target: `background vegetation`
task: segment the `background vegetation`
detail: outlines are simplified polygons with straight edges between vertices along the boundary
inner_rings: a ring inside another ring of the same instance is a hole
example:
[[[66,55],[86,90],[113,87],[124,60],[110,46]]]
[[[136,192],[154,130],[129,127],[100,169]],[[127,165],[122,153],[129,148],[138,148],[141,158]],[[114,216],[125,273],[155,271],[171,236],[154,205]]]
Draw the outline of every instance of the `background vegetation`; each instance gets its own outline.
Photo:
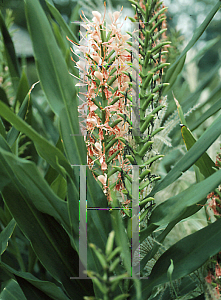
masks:
[[[69,280],[72,276],[78,277],[78,197],[76,190],[78,174],[71,166],[84,163],[84,146],[82,139],[72,136],[78,130],[75,81],[67,71],[77,75],[71,56],[70,45],[66,38],[78,36],[79,25],[71,22],[80,20],[79,16],[82,6],[86,14],[91,12],[90,5],[95,11],[98,4],[94,2],[61,1],[27,1],[3,0],[0,4],[1,9],[0,62],[0,186],[1,193],[0,208],[1,299],[38,299],[81,299],[85,296],[106,299],[99,283],[88,280]],[[214,289],[220,282],[208,285],[204,279],[209,272],[214,272],[216,264],[221,259],[217,255],[221,250],[221,236],[220,223],[208,209],[200,208],[205,205],[209,192],[216,191],[220,197],[219,185],[221,181],[221,171],[214,171],[217,153],[220,149],[221,120],[220,115],[221,101],[220,18],[212,16],[219,10],[219,1],[194,1],[185,7],[186,13],[193,21],[192,27],[182,35],[173,28],[183,21],[174,1],[168,1],[168,34],[172,43],[169,56],[171,67],[165,76],[171,87],[163,91],[168,98],[168,106],[162,123],[165,129],[158,137],[160,153],[166,156],[153,166],[154,172],[161,176],[161,180],[149,194],[155,197],[156,206],[141,237],[144,246],[141,267],[148,270],[156,263],[149,281],[143,280],[124,280],[119,276],[125,271],[129,272],[130,258],[124,226],[118,214],[113,212],[113,218],[106,212],[95,211],[88,216],[88,240],[101,249],[109,269],[114,258],[108,259],[107,244],[114,243],[114,248],[119,247],[116,257],[125,263],[119,263],[113,273],[119,286],[115,287],[108,277],[106,284],[113,287],[112,299],[205,299],[210,294],[217,296]],[[88,202],[93,206],[103,206],[106,200],[104,195],[92,176],[88,176]],[[88,269],[98,273],[103,271],[97,249],[88,248]],[[180,130],[180,122],[185,123],[198,141],[194,144],[190,132]],[[172,92],[181,105],[185,118],[179,115]],[[133,15],[128,1],[121,1],[127,13]],[[115,242],[108,237],[111,230],[115,230]],[[118,4],[116,0],[107,4],[115,10]],[[191,9],[197,3],[201,11]],[[123,257],[119,257],[119,248],[124,253]],[[194,165],[201,156],[202,162]],[[207,150],[208,156],[202,156]],[[206,20],[201,26],[205,16]],[[186,49],[188,53],[185,60]]]

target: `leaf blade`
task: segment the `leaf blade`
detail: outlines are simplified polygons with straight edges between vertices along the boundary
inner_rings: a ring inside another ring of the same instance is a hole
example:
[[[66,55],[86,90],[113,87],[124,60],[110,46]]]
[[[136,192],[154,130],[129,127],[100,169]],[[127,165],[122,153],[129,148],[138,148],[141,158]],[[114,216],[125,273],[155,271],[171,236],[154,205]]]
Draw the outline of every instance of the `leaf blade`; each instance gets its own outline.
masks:
[[[167,275],[167,271],[170,264],[170,259],[172,259],[174,263],[173,280],[178,279],[187,275],[191,273],[203,265],[209,257],[211,257],[216,254],[221,250],[221,246],[220,242],[221,238],[221,232],[220,228],[221,224],[221,219],[212,224],[184,238],[175,244],[171,247],[162,255],[154,266],[149,278],[148,283],[145,279],[141,282],[146,281],[146,285],[143,284],[143,296],[148,297],[151,293],[153,287],[159,284],[162,284],[168,281]]]
[[[215,164],[205,151],[205,153],[195,162],[195,165],[198,167],[200,171],[204,176],[206,178],[213,174],[216,171],[212,168],[215,168]],[[181,131],[184,142],[188,151],[190,150],[192,146],[196,143],[196,140],[190,130],[184,125],[181,127]]]
[[[209,24],[220,7],[220,1],[218,1],[209,13],[203,22],[195,31],[192,38],[185,48],[173,64],[171,65],[166,74],[165,82],[170,82],[168,81],[173,75],[174,72],[177,76],[182,69],[181,67],[184,63],[186,54],[194,45],[206,29]],[[172,83],[168,88],[168,89],[172,87]],[[167,90],[166,88],[164,92],[168,91]]]
[[[163,189],[169,185],[182,175],[183,171],[184,172],[198,160],[202,155],[219,136],[221,132],[221,114],[211,125],[202,135],[189,151],[180,159],[169,173],[159,182],[156,185],[151,192],[147,197],[153,196],[155,193]]]
[[[16,223],[14,219],[12,219],[8,224],[2,231],[0,234],[0,254],[1,256],[6,249],[8,244],[8,240],[9,240],[14,230]]]
[[[41,85],[52,109],[59,117],[59,123],[65,150],[71,164],[75,165],[86,164],[86,149],[83,137],[80,133],[78,117],[76,93],[75,87],[70,75],[69,75],[67,66],[55,39],[52,30],[39,1],[25,0],[25,5],[26,17],[30,34],[32,40],[36,63]],[[39,31],[35,31],[37,27]]]
[[[5,176],[10,178],[11,182],[5,185],[2,191],[3,198],[16,221],[19,226],[29,240],[40,261],[54,278],[62,283],[69,295],[79,300],[83,297],[86,290],[88,289],[88,294],[92,293],[90,285],[88,281],[86,287],[83,281],[76,280],[72,283],[70,279],[74,275],[78,276],[78,256],[76,251],[71,246],[69,237],[62,227],[54,218],[47,214],[43,213],[36,209],[32,202],[33,198],[29,194],[26,188],[18,179],[13,170],[8,162],[13,156],[12,154],[1,149],[0,154],[0,164],[1,170],[4,170]],[[78,289],[78,293],[76,293],[76,288]],[[16,160],[20,160],[17,157]]]

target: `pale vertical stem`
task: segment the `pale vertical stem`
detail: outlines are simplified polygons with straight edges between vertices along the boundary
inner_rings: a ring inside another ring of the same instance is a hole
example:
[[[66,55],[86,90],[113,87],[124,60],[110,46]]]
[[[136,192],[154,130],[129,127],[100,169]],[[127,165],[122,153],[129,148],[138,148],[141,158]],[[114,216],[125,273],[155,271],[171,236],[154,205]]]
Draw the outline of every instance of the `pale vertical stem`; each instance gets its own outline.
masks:
[[[132,107],[132,120],[133,128],[132,130],[133,136],[140,136],[140,104],[139,89],[140,91],[139,73],[136,71],[139,70],[140,72],[139,59],[139,52],[135,49],[139,49],[139,44],[137,39],[139,34],[139,23],[133,23],[134,29],[130,31],[134,33],[132,38],[132,42],[134,45],[134,47],[131,47],[132,60],[131,63],[132,63],[134,68],[132,68],[132,78],[136,79],[135,85],[135,89],[132,89],[132,98],[133,102]]]
[[[86,165],[81,165],[80,168],[80,212],[79,241],[79,277],[82,278],[87,278],[87,275],[83,272],[87,270],[87,227],[86,216],[87,210],[86,189]]]
[[[140,211],[139,202],[139,166],[137,165],[133,165],[132,172],[132,276],[135,277],[135,271],[133,262],[135,250],[139,247],[139,215]],[[138,277],[140,277],[140,266],[139,264]],[[137,269],[136,272],[137,274]]]

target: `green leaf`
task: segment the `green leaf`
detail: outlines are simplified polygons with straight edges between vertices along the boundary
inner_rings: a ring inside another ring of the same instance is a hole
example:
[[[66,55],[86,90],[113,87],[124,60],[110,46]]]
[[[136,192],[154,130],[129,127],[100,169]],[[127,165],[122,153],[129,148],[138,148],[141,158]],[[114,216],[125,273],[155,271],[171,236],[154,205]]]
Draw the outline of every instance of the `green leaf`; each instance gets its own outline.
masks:
[[[67,183],[65,179],[59,174],[56,179],[52,182],[51,187],[51,188],[56,195],[63,200],[65,200],[66,195],[67,191]]]
[[[210,40],[206,42],[205,46],[198,51],[197,53],[190,62],[187,63],[193,63],[191,62],[196,61],[200,59],[207,51],[215,46],[215,44],[217,44],[220,40],[220,36],[217,36],[217,37]]]
[[[164,87],[163,92],[164,94],[168,93],[166,92],[171,89],[177,79],[178,76],[182,70],[185,63],[186,55],[182,56],[175,66],[174,63],[166,72],[165,82],[167,82],[171,85]],[[174,66],[173,68],[171,67]]]
[[[64,59],[58,47],[48,21],[38,1],[25,0],[26,15],[30,33],[32,39],[39,76],[43,89],[54,112],[59,115],[59,123],[61,136],[68,159],[72,165],[77,165],[86,164],[86,149],[83,137],[79,135],[79,130],[77,106],[78,104],[75,97],[76,92],[71,77],[68,73],[68,70]],[[111,229],[110,217],[108,217],[109,212],[105,211],[99,211],[95,210],[88,213],[88,241],[95,244],[104,251],[108,234]],[[79,197],[75,197],[75,184],[79,181],[75,175],[75,181],[70,180],[71,176],[69,172],[68,181],[68,207],[70,215],[70,219],[74,232],[79,231],[75,223],[78,222],[79,202]],[[87,188],[88,192],[88,206],[99,207],[107,207],[107,201],[101,189],[97,193],[96,191],[99,187],[92,174],[87,176],[88,182]],[[96,267],[96,260],[90,260],[87,261],[92,264],[94,270]],[[90,256],[90,251],[87,252]]]
[[[172,274],[174,270],[174,266],[173,261],[174,260],[170,259],[170,266],[168,267],[167,274],[169,281],[172,281]]]
[[[72,170],[70,165],[60,150],[55,147],[44,138],[40,135],[29,125],[20,118],[13,113],[5,104],[0,101],[0,115],[6,119],[9,122],[18,130],[24,133],[25,134],[34,142],[36,149],[40,155],[41,156],[56,170],[63,176],[64,176],[64,171],[62,167],[72,176]]]
[[[12,146],[16,140],[19,134],[19,130],[18,130],[14,127],[12,127],[7,134],[7,140],[8,144],[12,147]],[[29,98],[30,97],[29,94],[27,94],[21,106],[17,115],[19,117],[22,119],[25,119],[26,113],[27,113]]]
[[[189,212],[196,213],[197,204],[204,204],[206,201],[206,196],[212,191],[220,184],[221,180],[221,170],[219,170],[205,180],[191,186],[187,189],[177,195],[170,198],[159,205],[154,209],[150,218],[149,225],[145,230],[141,231],[141,242],[155,229],[160,226],[164,226],[173,222],[175,222],[174,226],[179,221],[183,218],[190,216]],[[201,205],[198,207],[200,210]],[[171,215],[171,211],[173,212]]]
[[[180,159],[169,173],[157,184],[156,185],[151,192],[147,197],[154,195],[157,192],[163,189],[172,183],[178,178],[182,175],[183,171],[184,172],[197,161],[201,156],[210,146],[219,136],[221,132],[221,116],[219,116],[203,134],[187,153]]]
[[[32,40],[36,63],[37,68],[39,75],[41,85],[48,99],[50,105],[53,111],[57,114],[59,114],[64,105],[66,101],[65,99],[72,101],[75,94],[75,89],[72,82],[67,69],[65,63],[57,44],[51,28],[39,1],[35,1],[25,0],[25,9],[27,22],[30,35]],[[38,43],[41,38],[41,44]]]
[[[199,169],[200,171],[204,176],[206,178],[213,174],[216,171],[212,168],[215,168],[215,164],[205,151],[205,153],[195,162],[195,164]],[[187,127],[183,125],[181,128],[181,131],[183,139],[187,149],[188,151],[196,142],[196,140],[191,132]]]
[[[86,165],[87,158],[86,151],[86,147],[83,138],[79,133],[79,129],[78,128],[78,133],[76,127],[79,128],[79,127],[75,125],[78,125],[78,118],[76,118],[73,108],[73,104],[67,106],[67,108],[62,110],[60,114],[60,131],[62,139],[64,144],[64,148],[67,154],[68,159],[72,165]]]
[[[6,133],[4,125],[1,118],[0,119],[0,134],[4,137],[2,138],[6,138]]]
[[[25,296],[27,299],[40,300],[50,300],[54,298],[52,298],[47,296],[45,293],[31,285],[25,280],[24,279],[17,276],[15,276],[16,279]]]
[[[162,255],[156,263],[153,268],[148,280],[142,280],[142,294],[145,299],[149,297],[152,291],[153,287],[159,284],[163,284],[168,281],[167,274],[168,269],[170,265],[170,260],[172,259],[174,263],[173,280],[178,279],[187,275],[193,272],[197,269],[201,267],[208,259],[218,253],[221,249],[221,242],[220,244],[221,236],[221,219],[216,221],[212,224],[184,238],[175,244],[166,251]],[[131,299],[136,299],[135,296]]]
[[[58,148],[56,144],[57,144],[58,140],[60,141],[58,131],[54,124],[53,124],[51,116],[48,116],[46,112],[44,110],[42,106],[38,104],[37,100],[33,95],[31,96],[32,100],[32,106],[37,109],[38,112],[42,120],[44,127],[44,132],[46,136],[49,141],[51,140],[56,147],[57,148]],[[63,148],[62,151],[63,153]]]
[[[88,242],[93,243],[98,247],[104,252],[105,252],[107,240],[109,234],[112,229],[110,212],[107,210],[102,210],[103,209],[109,208],[106,196],[104,194],[101,188],[96,181],[92,174],[90,170],[87,169],[87,179],[86,183],[87,187],[87,207],[93,208],[87,211],[87,222]],[[102,208],[100,210],[94,209],[96,208]]]
[[[88,243],[92,243],[99,247],[104,253],[106,247],[107,239],[112,226],[111,225],[111,219],[109,211],[105,209],[109,207],[108,204],[107,199],[103,192],[101,187],[97,183],[90,170],[87,167],[86,174],[86,184],[85,188],[87,193],[86,192],[87,206],[87,221]],[[73,222],[73,226],[73,230],[77,230],[74,222],[76,222],[75,215],[79,215],[79,209],[78,211],[79,203],[79,197],[75,198],[73,196],[73,192],[70,183],[68,179],[68,190],[70,187],[70,191],[68,191],[68,208],[71,222]],[[76,182],[78,183],[80,176],[79,167],[74,167],[73,169],[75,174]],[[98,210],[99,207],[102,210]]]
[[[110,213],[107,209],[108,205],[106,197],[103,192],[101,188],[97,183],[90,170],[87,168],[85,176],[85,185],[87,204],[87,227],[85,226],[87,230],[87,242],[95,244],[98,247],[104,252],[106,247],[107,239],[108,235],[112,228],[111,224]],[[81,208],[81,202],[79,202],[79,193],[77,193],[77,197],[73,196],[75,192],[74,189],[74,183],[78,186],[79,186],[80,180],[79,182],[80,176],[79,167],[74,166],[73,169],[76,178],[74,182],[68,177],[67,179],[68,195],[68,208],[71,226],[75,240],[75,244],[78,244],[79,240],[79,203]],[[100,274],[102,271],[102,269],[98,259],[90,247],[87,247],[87,269],[95,271]],[[102,293],[101,296],[99,290],[95,291],[97,298],[102,297]],[[85,212],[81,210],[81,212]],[[86,217],[86,210],[85,215]],[[86,202],[85,205],[86,208]]]
[[[177,294],[179,295],[177,299],[181,298],[183,296],[187,296],[184,298],[188,299],[187,297],[189,293],[192,294],[193,290],[196,289],[197,286],[195,281],[192,280],[190,276],[188,276],[178,280],[180,281],[175,283],[174,286],[175,287],[176,285]],[[165,290],[162,291],[162,293],[153,298],[150,299],[152,300],[173,300],[174,298],[174,294],[171,290],[171,284],[167,284]],[[206,299],[204,298],[203,298],[204,300]]]
[[[182,108],[178,101],[175,97],[173,93],[174,92],[172,92],[174,100],[176,104],[179,117],[181,124],[185,125],[186,127],[187,125],[183,112]]]
[[[92,243],[88,245],[93,249],[93,250],[99,261],[101,265],[104,270],[108,268],[108,265],[106,261],[106,257],[105,256],[101,250],[101,249],[98,248],[93,244]]]
[[[7,28],[4,21],[2,13],[0,11],[0,27],[2,35],[4,42],[5,47],[5,51],[7,62],[9,68],[10,74],[14,89],[16,92],[18,86],[20,75],[20,71],[18,61],[16,55],[14,46],[11,38]]]
[[[205,295],[203,292],[202,294],[192,299],[195,300],[205,300]]]
[[[33,163],[16,157],[13,154],[4,152],[4,160],[8,165],[7,170],[2,175],[3,178],[8,177],[13,178],[14,175],[24,187],[29,201],[40,211],[49,214],[54,217],[63,225],[66,230],[70,233],[68,215],[66,210],[67,206],[67,202],[62,201],[55,196],[41,176]],[[97,245],[105,249],[107,237],[111,226],[109,212],[93,210],[88,212],[87,231],[88,242],[96,242]],[[88,205],[91,207],[107,207],[107,201],[100,187],[97,185],[93,176],[88,174],[87,176],[89,183],[87,188],[88,192]],[[70,213],[75,215],[71,219],[73,228],[75,233],[75,244],[79,239],[79,212],[78,208],[79,202],[79,196],[75,197],[76,190],[70,190],[70,185],[75,189],[75,185],[71,184],[70,178],[68,179],[69,193],[69,197],[68,201]],[[97,266],[89,250],[88,251],[88,258],[91,258],[88,264],[88,268],[96,268],[99,272],[101,267]],[[73,202],[73,207],[69,204]],[[97,191],[95,187],[99,187]],[[10,173],[10,168],[13,171]],[[0,170],[4,171],[1,167]]]
[[[218,1],[209,13],[201,25],[195,30],[192,38],[185,48],[173,64],[171,65],[166,74],[165,82],[170,82],[170,86],[164,90],[164,94],[167,90],[167,89],[171,88],[173,83],[176,81],[171,79],[176,76],[177,77],[181,70],[185,60],[186,53],[190,50],[200,37],[206,29],[209,24],[220,7],[220,1]],[[172,75],[175,74],[175,76]]]
[[[9,183],[10,183],[10,178],[7,176],[5,176],[5,172],[4,170],[0,168],[0,193],[3,188],[3,187]],[[1,135],[0,137],[0,147],[6,151],[9,151],[10,153],[10,149],[7,143]]]
[[[88,238],[88,242],[93,243],[98,247],[104,252],[105,252],[106,245],[108,236],[112,228],[111,224],[111,220],[110,213],[108,210],[102,210],[103,207],[105,209],[109,207],[107,203],[107,200],[101,188],[99,187],[94,178],[94,183],[96,183],[95,196],[96,194],[97,198],[92,195],[91,193],[93,189],[93,185],[91,185],[89,180],[87,186],[89,188],[90,188],[89,192],[87,194],[88,198],[88,207],[92,207],[93,209],[89,210],[87,212],[87,219],[88,221],[87,226]],[[98,210],[93,208],[101,208],[101,210]],[[88,173],[87,175],[88,177],[93,176],[92,174],[88,176]]]
[[[75,165],[86,164],[86,147],[83,138],[80,133],[77,108],[78,104],[76,100],[76,92],[74,84],[70,74],[68,72],[68,68],[54,37],[52,30],[39,1],[25,0],[25,8],[27,21],[30,34],[32,40],[36,63],[41,85],[45,93],[52,110],[59,116],[59,122],[62,138],[67,156],[71,164]]]
[[[106,246],[105,253],[107,257],[113,252],[114,237],[115,233],[114,230],[110,232],[108,238]]]
[[[2,189],[3,198],[18,225],[29,240],[36,254],[43,265],[54,278],[62,283],[67,292],[70,296],[80,300],[84,296],[86,289],[89,294],[93,293],[88,280],[86,288],[84,285],[84,280],[80,280],[71,281],[69,277],[78,276],[79,269],[78,256],[71,246],[69,237],[63,228],[54,218],[47,214],[40,212],[41,207],[47,208],[49,203],[48,199],[51,192],[47,191],[46,184],[42,180],[37,183],[40,180],[37,172],[33,166],[34,164],[19,158],[8,152],[0,150],[0,170],[5,173],[4,176],[10,178],[11,182]],[[31,171],[33,177],[28,178],[27,173],[30,177]],[[54,201],[51,206],[53,207],[57,202]],[[40,209],[38,211],[33,203]],[[63,214],[61,209],[60,214]],[[28,190],[28,185],[30,186]]]
[[[0,234],[0,254],[1,256],[6,249],[8,245],[8,241],[10,238],[14,230],[16,223],[14,219],[12,219],[8,224],[2,231]]]
[[[63,225],[68,232],[69,227],[67,207],[67,203],[56,196],[50,188],[39,172],[34,163],[23,159],[18,158],[14,155],[10,153],[7,153],[0,148],[0,156],[5,163],[4,171],[5,168],[5,177],[13,179],[15,175],[19,181],[25,188],[32,202],[39,211],[46,213],[52,216],[59,222]],[[10,174],[11,169],[14,175]]]
[[[112,224],[115,234],[116,245],[121,248],[121,251],[124,264],[126,270],[129,276],[131,276],[131,254],[129,250],[128,244],[128,240],[124,225],[123,226],[122,218],[120,214],[120,211],[114,208],[111,214]],[[133,278],[134,284],[136,288],[136,298],[137,300],[142,299],[140,287],[140,282],[137,278]],[[114,200],[112,207],[119,207],[118,203]]]
[[[67,39],[64,39],[62,32],[62,31],[56,21],[52,20],[50,20],[57,43],[61,51],[63,56],[65,57],[65,61],[67,62],[67,58],[66,55],[69,55],[69,60],[72,52],[70,50],[69,43]]]
[[[81,21],[80,16],[81,4],[78,2],[76,2],[76,4],[74,8],[71,13],[71,15],[69,19],[69,27],[74,34],[75,32],[75,36],[77,36],[79,34],[78,25],[74,22],[79,21],[79,22]],[[50,1],[51,3],[51,0],[47,0],[48,2]],[[111,3],[108,4],[111,6]]]
[[[25,72],[25,68],[22,69],[21,77],[19,81],[19,84],[16,92],[16,96],[14,108],[16,109],[16,106],[19,105],[19,108],[26,96],[29,91],[29,85],[27,76]]]
[[[0,100],[4,102],[7,106],[10,106],[9,101],[7,95],[5,91],[1,86],[0,89]]]
[[[92,288],[87,280],[86,286],[84,280],[75,280],[73,281],[69,278],[73,276],[78,276],[78,256],[71,246],[69,238],[63,228],[57,223],[53,217],[39,212],[32,204],[24,188],[14,179],[14,185],[10,184],[10,187],[5,187],[2,193],[4,200],[9,208],[11,213],[14,217],[19,226],[29,240],[38,258],[50,274],[57,280],[62,283],[65,289],[70,296],[80,300],[86,293],[93,294]]]
[[[210,117],[216,113],[217,112],[221,110],[221,99],[220,99],[218,100],[217,100],[215,104],[211,106],[210,107],[206,112],[201,115],[190,127],[192,131],[195,129]]]
[[[118,210],[114,209],[111,214],[112,218],[113,227],[115,231],[115,237],[116,243],[119,248],[120,246],[122,250],[121,251],[123,258],[125,267],[127,271],[129,276],[131,276],[131,265],[130,252],[128,246],[128,239],[126,234],[125,229],[122,222],[122,216],[121,218],[120,213]]]
[[[11,150],[6,140],[1,136],[0,137],[0,147],[4,149],[6,151],[11,152]]]
[[[202,90],[206,88],[214,77],[215,76],[217,76],[217,72],[218,73],[221,66],[221,62],[218,62],[203,78],[198,85],[195,91],[183,101],[182,102],[181,104],[184,112],[186,112],[191,107],[196,104],[196,101],[199,97],[202,92]]]
[[[16,281],[14,280],[10,280],[8,284],[5,286],[3,290],[0,294],[0,299],[3,300],[27,300],[27,299],[23,293],[20,287]],[[33,297],[32,299],[34,300]]]
[[[35,299],[26,295],[26,293],[33,291],[33,296],[35,292],[36,296],[42,296],[42,298],[36,298],[36,299],[48,299],[63,300],[67,300],[69,299],[60,288],[53,283],[46,281],[44,281],[40,280],[31,274],[27,272],[22,272],[18,271],[3,263],[1,263],[1,268],[6,271],[10,273],[12,277],[15,277],[19,284],[22,288],[27,298],[28,299]]]
[[[64,32],[68,37],[69,38],[75,42],[78,43],[79,41],[78,39],[65,22],[63,18],[59,12],[55,7],[52,1],[50,1],[46,0],[46,3],[50,11],[57,22],[61,27]]]
[[[118,300],[129,299],[127,298],[131,295],[127,294],[123,294],[121,295],[120,295],[114,298],[114,300]]]

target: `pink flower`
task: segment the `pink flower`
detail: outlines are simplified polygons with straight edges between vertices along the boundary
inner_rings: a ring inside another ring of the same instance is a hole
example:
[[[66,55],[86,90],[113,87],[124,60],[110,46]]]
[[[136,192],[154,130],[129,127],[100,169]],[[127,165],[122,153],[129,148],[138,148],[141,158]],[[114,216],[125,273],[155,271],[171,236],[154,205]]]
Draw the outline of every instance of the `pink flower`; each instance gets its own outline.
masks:
[[[103,74],[101,72],[97,71],[94,72],[95,77],[97,77],[102,83],[103,81]]]
[[[107,174],[105,173],[104,175],[100,175],[97,177],[99,181],[104,185],[102,186],[105,186],[107,181]]]
[[[93,54],[91,56],[93,60],[94,60],[99,64],[101,59],[97,53]]]
[[[210,271],[209,270],[207,277],[205,279],[207,283],[211,284],[212,282],[212,277],[213,277]]]
[[[107,164],[106,164],[104,155],[103,156],[102,155],[100,159],[101,167],[102,172],[103,171],[107,170]]]
[[[105,161],[103,161],[101,165],[101,170],[103,171],[107,170],[107,165]]]
[[[207,199],[209,199],[213,197],[214,196],[214,192],[211,192],[211,193],[207,195]]]
[[[94,22],[98,23],[100,26],[101,22],[101,14],[97,11],[92,11],[92,13],[94,17],[92,20]]]
[[[215,289],[217,293],[217,299],[219,299],[220,293],[220,287],[218,283],[217,282],[217,287],[216,285]]]
[[[113,14],[109,13],[109,16],[113,24],[115,24],[118,19],[119,18],[122,10],[121,8],[121,11],[115,11]]]

